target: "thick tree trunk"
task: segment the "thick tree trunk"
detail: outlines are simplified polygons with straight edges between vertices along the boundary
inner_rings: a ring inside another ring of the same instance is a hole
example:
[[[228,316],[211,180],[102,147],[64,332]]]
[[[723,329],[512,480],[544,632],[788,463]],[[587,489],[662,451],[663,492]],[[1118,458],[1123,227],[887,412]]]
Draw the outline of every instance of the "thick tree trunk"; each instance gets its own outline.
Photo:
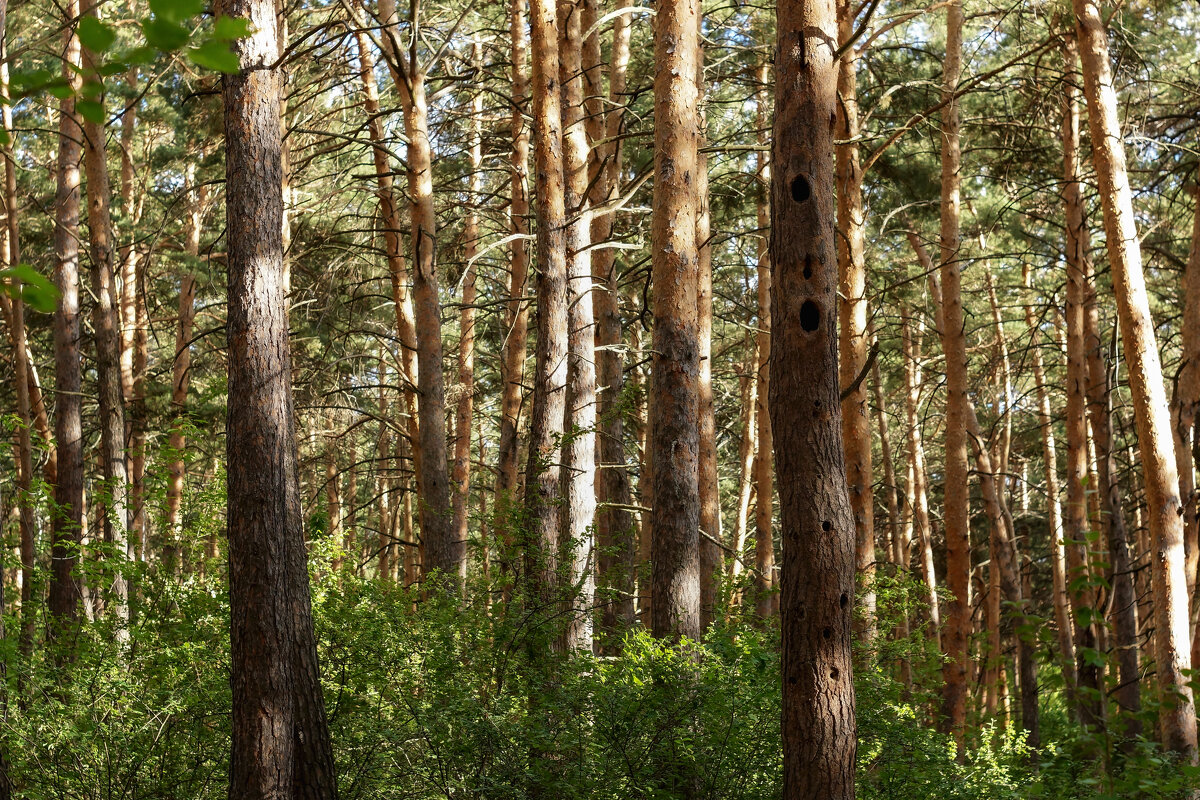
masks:
[[[282,143],[279,110],[282,77],[274,66],[279,57],[273,4],[267,0],[221,0],[216,13],[248,19],[255,33],[233,43],[242,70],[224,78],[229,262],[229,395],[227,431],[229,563],[231,613],[232,757],[230,772],[230,798],[296,798],[330,800],[337,795],[332,752],[321,690],[311,611],[299,491],[283,259]]]
[[[944,722],[962,750],[966,712],[967,649],[971,623],[968,601],[970,566],[968,418],[969,410],[967,359],[959,261],[961,162],[959,103],[955,96],[962,71],[962,36],[963,14],[961,0],[951,0],[947,6],[947,41],[942,93],[945,104],[942,112],[940,266],[943,295],[941,333],[946,363],[947,382],[944,496],[944,520],[947,555],[947,584],[951,599],[945,615],[946,625],[942,640],[947,659],[943,671],[945,686],[943,698]]]
[[[92,268],[93,324],[95,334],[98,400],[100,413],[102,474],[106,483],[108,513],[104,516],[102,534],[105,542],[111,542],[118,553],[130,558],[136,553],[130,538],[125,408],[121,378],[121,328],[118,314],[119,292],[116,280],[113,246],[105,125],[86,119],[83,124],[84,165],[87,182],[87,217]],[[123,565],[118,563],[113,580],[113,607],[120,621],[120,637],[127,638],[129,618],[129,591]],[[85,47],[82,53],[84,69],[95,70],[97,66],[95,55]],[[98,20],[98,5],[92,5],[84,14]],[[103,106],[103,94],[98,98]]]
[[[596,507],[595,482],[596,404],[595,325],[592,304],[591,221],[587,195],[589,184],[582,41],[584,4],[581,0],[559,0],[558,9],[563,135],[564,204],[568,219],[566,238],[568,270],[568,351],[566,429],[568,435],[563,448],[566,517],[560,544],[560,556],[565,560],[568,585],[565,600],[568,605],[563,643],[566,648],[591,650],[593,629],[591,609],[595,595],[594,542],[593,538]]]
[[[776,82],[771,185],[771,262],[773,271],[770,412],[773,427],[783,536],[781,587],[783,707],[783,800],[820,797],[829,800],[848,800],[854,797],[856,738],[851,652],[855,574],[855,519],[848,495],[842,450],[837,330],[837,264],[834,239],[836,207],[832,125],[838,100],[834,54],[837,31],[833,0],[781,0],[777,8]]]
[[[1146,289],[1110,63],[1106,33],[1097,0],[1074,0],[1095,170],[1103,212],[1107,246],[1131,392],[1145,482],[1151,540],[1155,615],[1157,678],[1165,700],[1160,708],[1160,724],[1165,745],[1188,763],[1197,762],[1197,727],[1191,688],[1185,674],[1191,667],[1184,548],[1184,521],[1180,514],[1179,481],[1172,449],[1169,412]]]
[[[841,143],[836,147],[839,289],[839,379],[842,387],[852,387],[865,367],[869,349],[866,269],[865,260],[865,223],[862,193],[862,177],[857,140],[860,132],[857,98],[855,49],[851,43],[838,60],[836,137]],[[876,633],[874,576],[875,556],[872,461],[870,423],[866,381],[859,381],[855,389],[842,400],[842,424],[847,476],[856,532],[856,568],[858,576],[861,608],[859,619],[860,635],[868,642]],[[857,3],[853,0],[837,0],[838,42],[847,43],[854,32]]]
[[[757,224],[763,235],[759,245],[757,265],[757,297],[758,309],[755,411],[757,450],[754,461],[755,507],[755,603],[757,614],[764,619],[773,615],[779,610],[779,598],[776,592],[773,527],[774,482],[772,420],[769,409],[772,309],[771,304],[772,270],[769,244],[772,167],[767,151],[762,149],[758,158],[758,174],[761,192],[757,206]],[[771,78],[770,66],[764,61],[757,68],[758,93],[756,100],[760,147],[767,147],[770,116],[768,93]]]
[[[80,172],[82,131],[75,113],[75,101],[73,96],[60,100],[54,246],[56,263],[54,280],[61,295],[54,319],[55,381],[55,438],[58,460],[54,497],[56,508],[52,524],[52,561],[48,604],[51,615],[60,626],[73,622],[79,613],[80,584],[75,572],[83,522],[83,456],[81,398],[82,377],[80,355],[79,243]],[[73,28],[69,23],[64,35],[63,76],[70,86],[77,91],[80,84],[81,49]],[[68,20],[74,20],[79,14],[79,0],[69,0],[62,9]]]
[[[548,610],[553,602],[560,521],[558,498],[561,485],[560,451],[565,422],[568,338],[567,321],[567,252],[562,143],[562,119],[556,7],[553,0],[530,0],[530,14],[534,151],[537,206],[537,341],[527,468],[525,479],[525,501],[529,520],[522,551],[525,559],[524,576],[531,598]]]
[[[598,390],[598,441],[599,453],[597,534],[599,553],[599,579],[604,591],[601,627],[606,634],[618,635],[636,622],[635,591],[636,523],[630,511],[632,500],[629,472],[626,465],[624,411],[622,396],[624,389],[624,357],[615,249],[600,246],[592,251],[593,278],[599,287],[592,298],[596,324],[596,347]],[[597,147],[593,136],[594,160],[599,161],[598,176],[593,185],[593,205],[616,199],[619,194],[622,150],[619,139],[624,127],[626,76],[630,55],[631,29],[627,12],[614,17],[610,60],[608,100],[611,109],[603,119],[604,144]],[[592,222],[592,241],[600,245],[613,238],[614,214],[595,213]],[[618,9],[629,8],[629,0],[618,0]],[[596,66],[600,56],[595,52]],[[595,50],[599,50],[597,34]]]

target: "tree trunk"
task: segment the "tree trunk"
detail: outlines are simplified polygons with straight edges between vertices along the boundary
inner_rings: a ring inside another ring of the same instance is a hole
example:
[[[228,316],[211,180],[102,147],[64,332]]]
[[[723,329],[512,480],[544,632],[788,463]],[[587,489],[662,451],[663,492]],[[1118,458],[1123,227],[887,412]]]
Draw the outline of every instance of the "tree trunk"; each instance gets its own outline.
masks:
[[[855,522],[848,494],[842,448],[836,305],[838,278],[834,237],[836,206],[832,124],[837,104],[837,66],[834,58],[837,24],[833,0],[782,0],[777,6],[775,117],[771,163],[771,262],[773,270],[770,411],[775,446],[783,541],[781,583],[783,706],[783,800],[807,799],[848,800],[854,797],[856,734],[851,656],[855,570]]]
[[[60,101],[54,246],[56,263],[55,280],[60,296],[54,319],[55,381],[55,438],[58,460],[54,497],[56,509],[52,524],[52,562],[48,604],[51,615],[59,625],[68,625],[78,617],[81,584],[74,573],[83,523],[83,445],[82,441],[79,276],[79,238],[80,172],[82,130],[75,115],[75,100],[73,95]],[[69,21],[64,34],[63,76],[74,91],[80,88],[81,49]],[[79,15],[79,0],[68,0],[63,9],[66,19],[73,20]]]
[[[478,205],[481,201],[482,183],[482,125],[483,103],[482,93],[476,91],[471,101],[470,173],[468,179],[468,210],[463,229],[465,270],[461,280],[461,302],[459,314],[460,338],[458,348],[458,395],[455,411],[455,438],[452,482],[454,487],[453,500],[452,535],[465,548],[469,534],[468,504],[470,495],[471,441],[473,424],[476,278],[475,260],[480,235]],[[472,63],[477,72],[482,70],[482,46],[477,37],[473,45]]]
[[[772,420],[769,409],[772,310],[771,303],[772,271],[769,242],[772,165],[764,148],[759,154],[758,171],[761,192],[757,206],[758,229],[764,233],[759,245],[757,268],[757,298],[758,306],[756,388],[757,451],[754,462],[755,504],[755,601],[757,614],[763,618],[771,617],[779,610],[779,598],[776,592],[773,523],[774,486]],[[756,105],[760,147],[766,148],[770,115],[767,91],[770,84],[770,67],[765,61],[758,66],[757,75],[758,92]]]
[[[1192,603],[1192,618],[1197,614],[1195,591],[1198,564],[1200,564],[1200,523],[1193,456],[1195,444],[1195,428],[1200,409],[1200,327],[1193,322],[1200,313],[1200,204],[1198,204],[1193,230],[1193,240],[1183,279],[1185,302],[1181,326],[1182,348],[1182,361],[1171,409],[1176,462],[1179,478],[1185,528],[1185,541],[1187,593]],[[1193,662],[1198,654],[1197,645],[1193,644]]]
[[[92,267],[93,323],[95,334],[98,402],[100,415],[102,472],[105,482],[109,513],[104,516],[101,534],[105,542],[111,542],[119,554],[130,558],[136,553],[130,538],[125,407],[121,379],[121,328],[118,314],[119,296],[114,265],[105,125],[86,119],[83,123],[84,166],[87,183],[87,216]],[[128,638],[129,610],[128,585],[123,564],[117,564],[114,572],[113,605],[119,620],[118,636],[124,640]],[[97,69],[96,56],[84,47],[82,53],[84,69]],[[98,20],[98,5],[92,5],[84,14]],[[103,105],[102,93],[97,100]]]
[[[1062,669],[1068,692],[1074,694],[1077,684],[1073,630],[1067,587],[1067,574],[1057,463],[1057,450],[1049,394],[1045,381],[1041,344],[1035,339],[1029,346],[1038,404],[1037,418],[1041,432],[1046,488],[1047,520],[1050,535],[1053,605]],[[1032,333],[1039,330],[1033,312],[1032,305],[1027,302],[1025,312],[1027,326]],[[1026,289],[1031,288],[1029,267],[1025,266]]]
[[[529,523],[522,549],[525,560],[525,580],[532,599],[548,611],[553,600],[560,520],[558,498],[561,485],[560,451],[565,422],[568,338],[567,321],[567,252],[559,57],[555,0],[530,0],[530,14],[534,151],[537,206],[537,339],[525,497]]]
[[[512,0],[510,18],[512,77],[512,105],[511,126],[512,146],[510,174],[511,195],[509,217],[513,240],[510,246],[508,302],[503,350],[501,408],[496,489],[496,516],[495,535],[502,548],[501,571],[511,570],[511,531],[509,527],[519,489],[518,463],[519,457],[518,433],[524,385],[528,321],[528,305],[524,299],[528,274],[527,246],[529,203],[527,190],[529,150],[529,132],[524,120],[527,90],[525,26],[525,0]]]
[[[857,98],[855,49],[852,42],[838,60],[836,137],[841,143],[836,146],[839,297],[839,380],[842,387],[852,387],[865,367],[869,349],[866,269],[865,260],[865,224],[862,193],[862,177],[857,140],[860,133]],[[841,401],[845,461],[856,534],[856,567],[859,584],[861,610],[858,622],[860,635],[869,642],[876,633],[874,576],[875,558],[872,458],[869,409],[866,381],[858,381],[857,387]],[[857,3],[852,0],[837,0],[838,42],[847,43],[854,32]]]
[[[563,135],[564,204],[568,220],[566,234],[568,273],[568,348],[566,428],[567,437],[563,444],[565,515],[559,554],[566,565],[567,590],[564,597],[568,607],[563,643],[568,649],[592,649],[592,607],[595,595],[593,526],[596,512],[595,478],[596,406],[595,326],[592,307],[591,218],[588,206],[588,142],[585,124],[582,24],[584,4],[581,0],[559,0],[558,9]]]
[[[699,351],[698,290],[700,274],[697,222],[700,211],[698,188],[702,134],[696,75],[700,64],[700,4],[695,0],[663,0],[656,13],[654,102],[655,120],[653,219],[652,225],[653,347],[651,438],[654,502],[652,509],[652,631],[659,637],[700,637],[699,475],[698,470]]]
[[[961,162],[959,104],[955,95],[962,72],[962,37],[963,15],[961,0],[950,0],[947,6],[947,45],[943,73],[941,155],[941,186],[940,267],[943,297],[941,333],[946,363],[947,382],[944,496],[944,521],[947,552],[947,584],[951,597],[942,641],[947,660],[943,669],[945,684],[943,707],[945,722],[962,752],[966,711],[967,649],[971,626],[969,602],[970,550],[967,416],[969,412],[967,359],[959,261]]]
[[[255,33],[234,43],[241,70],[224,78],[229,307],[227,331],[229,354],[229,397],[227,430],[229,565],[231,616],[232,754],[229,797],[280,797],[331,800],[337,795],[332,752],[321,689],[311,612],[298,478],[282,241],[282,143],[279,108],[282,77],[273,66],[279,58],[274,9],[270,0],[221,0],[216,13],[248,19]]]
[[[597,488],[599,507],[597,522],[600,582],[606,593],[603,601],[601,627],[605,633],[617,636],[636,622],[635,589],[636,523],[628,507],[632,504],[630,478],[626,464],[623,395],[624,387],[624,357],[615,249],[602,246],[612,238],[614,223],[613,213],[594,213],[592,223],[592,241],[600,246],[592,251],[593,278],[600,289],[593,294],[593,309],[596,319],[596,350],[598,386],[598,441],[600,460]],[[609,111],[603,121],[605,143],[592,152],[599,163],[598,176],[593,185],[593,206],[618,198],[622,151],[619,138],[623,131],[627,66],[629,62],[631,30],[627,12],[614,17],[609,73]],[[629,0],[618,0],[618,9],[629,8]]]
[[[921,551],[921,573],[928,590],[929,613],[933,635],[941,648],[941,618],[932,545],[932,530],[928,504],[927,474],[921,430],[920,399],[922,380],[921,351],[924,323],[918,319],[916,334],[912,332],[912,323],[907,309],[903,309],[901,315],[902,350],[905,364],[906,416],[909,455],[913,485],[911,490],[913,518]]]
[[[1179,481],[1173,453],[1168,406],[1146,289],[1110,64],[1107,39],[1097,0],[1073,0],[1097,181],[1103,211],[1106,240],[1130,386],[1145,481],[1153,558],[1157,676],[1164,698],[1159,717],[1165,746],[1190,764],[1197,761],[1197,733],[1192,691],[1185,674],[1191,667],[1184,548],[1184,521],[1180,514]]]
[[[757,350],[756,335],[751,335],[751,325],[747,324],[744,347],[746,352],[745,362],[739,375],[739,395],[741,403],[741,435],[739,443],[739,490],[733,540],[730,545],[733,557],[728,567],[730,578],[737,578],[743,571],[750,510],[754,485],[754,462],[757,445],[757,420],[756,416],[757,398]]]

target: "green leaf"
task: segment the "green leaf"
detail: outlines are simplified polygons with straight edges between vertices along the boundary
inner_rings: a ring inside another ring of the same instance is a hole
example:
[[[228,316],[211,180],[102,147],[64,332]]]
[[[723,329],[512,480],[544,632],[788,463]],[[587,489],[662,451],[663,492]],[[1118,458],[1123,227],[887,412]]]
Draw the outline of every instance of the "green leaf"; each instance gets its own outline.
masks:
[[[125,72],[129,69],[129,65],[122,61],[113,61],[102,65],[97,70],[97,74],[103,77],[109,77],[121,74]]]
[[[249,20],[241,18],[227,17],[222,16],[216,19],[213,30],[212,38],[221,41],[229,41],[249,36],[251,32]]]
[[[79,90],[79,96],[87,98],[95,98],[99,97],[103,94],[104,88],[103,83],[92,80],[84,83]]]
[[[27,264],[19,264],[12,268],[0,271],[0,278],[12,278],[20,282],[19,291],[21,299],[36,310],[45,313],[49,313],[55,310],[60,292],[49,279],[39,273],[32,267]],[[18,286],[4,286],[5,291],[14,296]]]
[[[203,12],[205,4],[204,0],[150,0],[150,8],[156,16],[168,21],[178,23],[183,22]]]
[[[88,121],[98,124],[104,124],[106,117],[103,103],[95,100],[81,99],[76,102],[76,110],[78,114]]]
[[[101,53],[108,50],[116,40],[116,33],[111,27],[93,17],[88,16],[81,19],[77,28],[77,34],[83,47],[95,53]]]
[[[156,56],[155,48],[144,45],[133,49],[125,54],[125,60],[130,64],[149,64],[153,62]]]
[[[163,51],[174,51],[183,47],[189,39],[189,32],[179,24],[169,21],[161,17],[142,20],[142,28],[147,41],[152,46]]]
[[[194,63],[201,67],[225,73],[236,73],[239,68],[239,61],[238,57],[225,42],[210,40],[197,47],[189,49],[188,56]]]
[[[73,89],[68,85],[64,83],[62,84],[56,84],[45,87],[48,92],[57,99],[66,99],[74,95]]]

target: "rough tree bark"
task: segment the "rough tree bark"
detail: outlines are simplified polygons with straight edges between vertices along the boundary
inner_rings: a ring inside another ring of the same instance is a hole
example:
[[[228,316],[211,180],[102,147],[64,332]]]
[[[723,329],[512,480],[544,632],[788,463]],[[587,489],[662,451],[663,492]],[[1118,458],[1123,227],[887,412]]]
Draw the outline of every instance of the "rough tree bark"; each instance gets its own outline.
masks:
[[[849,41],[854,33],[855,11],[860,5],[853,0],[837,0],[838,41],[848,45],[838,60],[837,115],[835,135],[840,143],[836,147],[839,290],[839,380],[842,387],[856,386],[842,401],[842,432],[851,505],[854,513],[856,540],[856,567],[859,583],[861,610],[858,622],[860,635],[868,642],[876,633],[874,580],[875,558],[872,458],[869,408],[866,381],[855,383],[866,364],[869,346],[865,246],[865,224],[862,193],[862,177],[857,140],[860,133],[856,81],[856,58],[854,46]]]
[[[1151,540],[1155,614],[1157,679],[1163,695],[1160,720],[1164,744],[1188,763],[1197,762],[1197,727],[1192,691],[1185,674],[1191,667],[1184,550],[1184,526],[1178,494],[1179,482],[1173,453],[1169,410],[1147,294],[1109,57],[1107,38],[1098,0],[1073,0],[1096,175],[1103,213],[1107,247],[1128,374],[1145,483]]]
[[[700,638],[699,480],[698,465],[699,354],[698,289],[700,274],[697,222],[699,213],[698,172],[704,165],[699,153],[702,137],[696,76],[700,61],[700,3],[696,0],[663,0],[658,7],[655,22],[655,69],[654,92],[655,130],[652,240],[653,330],[653,365],[650,390],[654,398],[650,420],[654,501],[652,509],[652,631],[658,636]]]
[[[298,479],[284,270],[282,172],[282,142],[279,111],[280,80],[274,6],[269,0],[220,0],[216,13],[249,20],[254,34],[234,43],[241,70],[224,78],[229,307],[228,315],[229,391],[227,430],[229,569],[231,616],[232,751],[229,794],[231,798],[294,798],[308,800],[333,800],[338,792],[321,688],[311,611]]]
[[[55,381],[55,437],[58,459],[54,498],[57,510],[52,521],[52,562],[48,604],[51,615],[59,624],[68,624],[78,617],[81,584],[74,573],[83,524],[83,462],[80,341],[79,266],[79,237],[80,173],[82,130],[75,113],[75,98],[73,94],[59,102],[59,132],[54,244],[56,265],[54,277],[60,296],[54,319]],[[81,48],[71,23],[64,32],[63,76],[76,92],[80,87]],[[79,16],[79,0],[68,0],[62,10],[69,21]]]
[[[779,595],[773,591],[776,587],[773,530],[774,479],[772,421],[769,409],[772,310],[771,306],[772,270],[769,244],[772,165],[767,151],[762,149],[758,157],[759,199],[757,205],[757,224],[761,233],[757,263],[757,299],[758,307],[755,412],[757,447],[754,463],[755,505],[755,601],[757,614],[763,618],[773,616],[779,609]],[[756,116],[759,132],[759,146],[765,148],[768,144],[770,113],[768,94],[771,77],[769,64],[764,61],[757,68]]]
[[[781,587],[783,709],[783,800],[853,799],[856,746],[855,704],[851,668],[851,652],[855,574],[855,528],[843,464],[837,331],[837,261],[834,238],[836,209],[833,140],[837,100],[837,24],[833,0],[781,0],[777,7],[776,81],[771,184],[772,342],[769,408],[773,426],[783,541]]]

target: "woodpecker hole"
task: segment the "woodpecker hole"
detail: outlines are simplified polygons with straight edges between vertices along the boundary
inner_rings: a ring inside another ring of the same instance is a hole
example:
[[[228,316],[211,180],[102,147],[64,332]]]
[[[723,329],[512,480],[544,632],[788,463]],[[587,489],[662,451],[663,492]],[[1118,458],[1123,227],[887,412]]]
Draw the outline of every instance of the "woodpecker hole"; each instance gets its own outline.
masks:
[[[806,280],[811,278],[813,273],[812,266],[812,259],[811,254],[806,254],[803,269],[803,276]]]
[[[848,605],[849,601],[848,595],[846,593],[842,593],[839,599],[840,608],[844,608]]]
[[[823,521],[822,526],[823,530],[827,532],[832,529],[832,525],[830,521],[826,520],[827,521]]]
[[[800,311],[800,323],[803,330],[807,332],[814,332],[819,328],[821,312],[816,303],[811,300],[806,300],[802,305]]]
[[[831,638],[833,631],[831,627],[827,627],[823,629],[822,635],[826,639]]]
[[[811,188],[808,179],[802,175],[797,175],[791,180],[790,189],[792,197],[795,202],[806,202],[811,196]]]

